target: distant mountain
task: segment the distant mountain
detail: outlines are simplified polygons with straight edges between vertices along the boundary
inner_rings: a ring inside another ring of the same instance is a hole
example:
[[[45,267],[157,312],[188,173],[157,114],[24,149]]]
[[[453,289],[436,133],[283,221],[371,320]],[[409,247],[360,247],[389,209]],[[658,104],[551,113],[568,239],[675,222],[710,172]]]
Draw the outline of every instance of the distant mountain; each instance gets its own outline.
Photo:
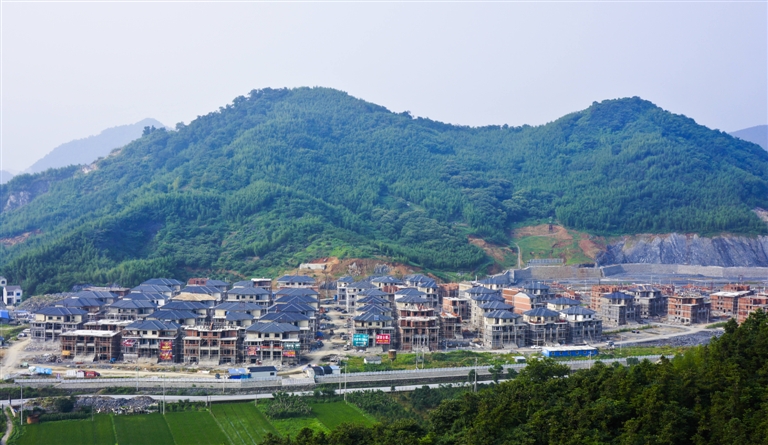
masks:
[[[0,170],[0,184],[3,184],[7,182],[15,176],[14,174],[6,170]]]
[[[132,141],[141,137],[143,128],[147,126],[159,128],[164,128],[163,124],[154,119],[148,118],[137,123],[109,128],[97,135],[64,143],[54,149],[27,169],[24,173],[38,173],[51,168],[59,168],[71,165],[90,164],[100,157],[105,157],[114,149],[123,146]]]
[[[760,125],[732,132],[729,134],[740,139],[758,144],[764,149],[768,151],[768,125]]]
[[[478,238],[503,246],[511,244],[511,228],[553,219],[566,227],[594,234],[680,233],[766,235],[768,228],[752,209],[768,209],[768,153],[758,146],[697,124],[692,118],[673,114],[637,97],[606,100],[542,126],[456,126],[395,112],[336,90],[323,88],[259,89],[172,131],[152,131],[89,168],[73,166],[15,178],[0,189],[0,240],[25,236],[24,242],[0,246],[0,273],[32,294],[67,290],[77,283],[119,283],[129,287],[154,276],[235,278],[278,273],[313,258],[329,256],[377,258],[420,267],[430,272],[482,273],[498,261],[468,240]]]

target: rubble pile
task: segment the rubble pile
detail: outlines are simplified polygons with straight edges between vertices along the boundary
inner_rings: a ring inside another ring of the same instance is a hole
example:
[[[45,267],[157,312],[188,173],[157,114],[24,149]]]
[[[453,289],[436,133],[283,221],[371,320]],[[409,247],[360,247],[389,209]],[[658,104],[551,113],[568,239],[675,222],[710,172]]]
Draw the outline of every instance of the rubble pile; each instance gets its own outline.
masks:
[[[708,344],[712,338],[718,337],[722,334],[721,330],[712,329],[691,334],[678,336],[649,342],[644,342],[632,343],[632,345],[639,346],[660,346],[687,347]],[[626,342],[625,345],[629,345]]]
[[[93,406],[97,413],[109,413],[144,412],[151,405],[157,403],[153,398],[146,396],[140,396],[124,399],[118,399],[109,397],[97,396],[91,397],[79,397],[76,403],[76,408],[87,406]]]

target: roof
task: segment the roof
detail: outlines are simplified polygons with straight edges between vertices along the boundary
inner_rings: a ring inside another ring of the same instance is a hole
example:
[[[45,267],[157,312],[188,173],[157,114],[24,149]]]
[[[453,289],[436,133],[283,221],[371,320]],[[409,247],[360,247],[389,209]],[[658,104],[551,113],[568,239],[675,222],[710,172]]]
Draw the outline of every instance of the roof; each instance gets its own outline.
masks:
[[[75,292],[75,296],[85,298],[108,299],[116,299],[117,295],[111,292],[107,291],[80,291],[76,293]]]
[[[549,286],[543,283],[539,282],[529,282],[524,284],[523,288],[527,290],[549,290],[550,288]]]
[[[225,302],[213,307],[214,310],[225,310],[230,311],[243,312],[263,309],[265,307],[256,303],[248,302]]]
[[[209,279],[206,282],[206,286],[213,287],[220,287],[222,286],[227,287],[231,284],[229,283],[221,280]]]
[[[198,315],[189,311],[179,310],[159,310],[147,317],[151,319],[162,320],[170,320],[193,319],[197,318]]]
[[[172,298],[173,300],[182,301],[215,301],[216,297],[211,296],[213,295],[195,293],[182,292]]]
[[[505,301],[505,300],[498,291],[493,293],[486,293],[474,294],[469,297],[474,301],[480,302],[501,301]]]
[[[73,307],[47,307],[39,310],[34,313],[39,314],[50,316],[57,316],[80,315],[84,315],[88,313],[81,309]]]
[[[181,292],[183,293],[204,294],[211,295],[221,293],[221,290],[217,288],[208,286],[189,285],[183,288]]]
[[[395,298],[399,297],[408,296],[412,296],[425,297],[426,293],[415,288],[403,288],[398,290],[395,294]]]
[[[4,287],[7,289],[5,290],[11,291],[22,290],[21,286],[17,285],[8,285]]]
[[[172,321],[165,322],[163,321],[151,319],[147,319],[133,322],[125,327],[126,330],[134,329],[139,330],[178,330],[180,327],[180,325]]]
[[[113,303],[108,306],[110,308],[123,308],[128,309],[151,308],[156,308],[157,306],[154,302],[145,300],[136,300],[122,299]]]
[[[296,303],[309,305],[318,303],[318,300],[314,297],[310,296],[294,295],[285,295],[276,299],[274,303]]]
[[[73,297],[69,297],[56,303],[57,306],[66,307],[73,307],[77,308],[88,307],[98,307],[102,306],[106,304],[103,300],[92,298]]]
[[[245,330],[248,332],[273,333],[298,332],[299,328],[291,324],[287,323],[271,322],[267,323],[263,323],[259,322],[251,325]]]
[[[396,303],[419,304],[429,304],[430,300],[421,296],[413,295],[407,295],[402,297],[395,300]]]
[[[385,305],[389,305],[389,300],[382,298],[378,296],[367,296],[356,300],[356,303],[362,304]]]
[[[476,286],[466,291],[468,295],[475,295],[494,294],[499,295],[501,294],[499,290],[494,290],[487,288],[483,286]]]
[[[63,337],[72,336],[92,336],[97,337],[110,338],[120,334],[119,332],[103,330],[82,329],[78,330],[64,332],[59,335]]]
[[[375,277],[370,279],[370,283],[375,283],[395,285],[400,285],[404,284],[403,281],[394,277],[390,276],[386,275],[388,276]]]
[[[362,280],[348,285],[348,289],[360,289],[364,290],[368,289],[372,289],[377,288],[370,282],[366,280]]]
[[[314,297],[319,295],[319,293],[313,289],[303,288],[285,288],[279,290],[275,293],[276,297],[281,296],[312,296]]]
[[[289,323],[293,323],[301,321],[306,321],[310,319],[309,317],[305,315],[298,312],[281,312],[277,313],[269,313],[264,315],[260,317],[259,321],[267,321]]]
[[[255,373],[260,372],[277,372],[277,371],[276,367],[272,366],[260,366],[256,367],[249,367],[247,368],[249,372]]]
[[[272,305],[268,308],[268,312],[315,312],[318,310],[313,307],[305,304],[299,303],[281,303]]]
[[[563,314],[570,315],[594,315],[597,313],[590,309],[584,307],[578,306],[572,306],[562,311]]]
[[[161,309],[187,310],[191,310],[208,309],[208,306],[198,301],[171,300],[161,307]]]
[[[354,282],[354,278],[350,276],[344,276],[335,281],[345,283],[350,283]]]
[[[420,287],[436,287],[436,283],[433,279],[426,276],[422,274],[411,274],[413,275],[408,275],[403,278],[406,283],[416,283]]]
[[[388,315],[378,314],[371,312],[366,312],[362,314],[354,317],[354,321],[367,322],[376,322],[391,321],[394,319]]]
[[[161,293],[165,293],[172,292],[172,290],[169,286],[163,285],[143,284],[138,286],[131,289],[131,292],[140,292]]]
[[[561,298],[557,298],[550,300],[546,301],[547,304],[560,305],[578,306],[581,303],[579,301],[564,297],[559,297]]]
[[[369,304],[356,308],[357,312],[361,313],[365,312],[383,314],[387,314],[392,312],[391,308]]]
[[[489,309],[508,310],[514,307],[510,305],[498,300],[494,300],[487,302],[478,305],[479,308],[484,309]]]
[[[236,287],[228,291],[228,295],[271,295],[271,292],[263,288],[251,285],[250,287]]]
[[[284,282],[288,282],[306,284],[315,284],[316,280],[311,277],[299,275],[286,275],[277,279],[277,283]]]
[[[542,307],[540,307],[524,312],[524,315],[528,316],[539,317],[559,317],[561,313]]]
[[[169,298],[165,295],[158,293],[141,293],[135,292],[137,293],[130,293],[123,297],[123,300],[134,300],[155,301],[164,301]]]
[[[621,292],[613,292],[606,294],[602,295],[602,298],[613,299],[625,299],[634,300],[634,297],[625,293]]]
[[[254,318],[253,316],[245,312],[228,312],[226,315],[226,320],[228,321],[249,320],[253,320]]]
[[[662,291],[657,288],[655,288],[651,285],[635,285],[637,286],[629,290],[631,292],[660,292]]]
[[[510,311],[506,310],[497,310],[484,314],[485,319],[486,318],[511,319],[516,319],[522,317],[520,315]]]
[[[232,284],[233,288],[245,288],[254,287],[254,285],[253,281],[249,280],[244,280],[242,281],[238,281]]]
[[[371,289],[367,289],[360,292],[356,295],[360,296],[371,297],[369,296],[382,297],[388,297],[387,293],[382,291],[377,288],[373,288]]]
[[[184,283],[180,281],[175,279],[163,278],[153,278],[141,283],[143,285],[159,285],[171,287],[172,286],[180,286],[184,284]]]

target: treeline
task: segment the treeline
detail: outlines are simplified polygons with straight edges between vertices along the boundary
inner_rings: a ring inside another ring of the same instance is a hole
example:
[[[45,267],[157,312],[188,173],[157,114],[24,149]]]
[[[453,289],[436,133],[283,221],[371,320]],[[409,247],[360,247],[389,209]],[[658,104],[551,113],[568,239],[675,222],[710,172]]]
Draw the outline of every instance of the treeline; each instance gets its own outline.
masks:
[[[403,419],[378,424],[372,427],[344,424],[327,434],[304,429],[295,438],[271,436],[262,443],[269,445],[300,445],[469,444],[653,444],[695,445],[712,444],[765,444],[768,434],[768,316],[759,310],[739,327],[732,320],[726,325],[724,334],[707,346],[696,347],[673,359],[662,358],[658,363],[642,362],[627,368],[617,364],[609,366],[599,363],[591,368],[571,373],[567,367],[548,360],[530,362],[517,378],[475,393],[465,393],[458,398],[445,400],[429,414],[426,422]]]
[[[768,154],[758,146],[698,125],[687,117],[674,115],[638,98],[605,101],[541,127],[459,127],[396,113],[327,88],[300,88],[291,90],[258,90],[171,132],[159,128],[97,163],[98,168],[86,174],[74,168],[21,176],[0,187],[0,239],[36,233],[23,243],[0,247],[0,272],[32,293],[66,289],[74,283],[114,280],[129,286],[162,272],[182,278],[199,273],[234,279],[240,275],[265,274],[294,266],[313,255],[326,256],[339,251],[381,256],[435,270],[471,271],[489,261],[483,251],[467,242],[468,234],[506,245],[510,226],[554,217],[569,227],[599,234],[651,232],[766,233],[768,229],[750,209],[768,206]]]

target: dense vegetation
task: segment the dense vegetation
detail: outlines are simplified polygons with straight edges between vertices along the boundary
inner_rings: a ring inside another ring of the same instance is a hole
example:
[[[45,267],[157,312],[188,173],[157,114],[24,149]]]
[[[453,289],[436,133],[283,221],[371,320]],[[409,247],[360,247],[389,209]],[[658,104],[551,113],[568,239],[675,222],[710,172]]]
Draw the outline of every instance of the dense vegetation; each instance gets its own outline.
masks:
[[[223,278],[274,273],[317,255],[380,256],[437,270],[472,271],[491,261],[482,250],[466,242],[471,233],[499,243],[508,243],[508,228],[527,221],[555,218],[568,227],[599,234],[677,231],[707,233],[726,231],[745,234],[766,233],[766,226],[749,209],[768,206],[768,154],[758,146],[696,124],[692,119],[670,113],[638,98],[604,101],[540,127],[460,127],[395,113],[331,89],[301,88],[257,91],[173,131],[155,130],[97,163],[97,170],[86,173],[71,169],[19,176],[0,188],[0,203],[31,201],[20,207],[9,206],[1,215],[0,239],[35,233],[24,242],[0,247],[0,272],[31,294],[63,290],[83,282],[133,285],[152,276],[166,275],[181,278],[200,273]]]
[[[294,439],[271,436],[264,443],[272,445],[354,444],[359,445],[388,444],[586,444],[732,444],[736,445],[765,443],[768,431],[768,316],[759,310],[738,328],[733,320],[727,325],[725,334],[708,346],[694,348],[672,360],[663,359],[657,364],[644,361],[630,367],[598,365],[570,374],[568,368],[551,361],[533,361],[514,379],[481,391],[446,400],[428,414],[428,423],[400,420],[369,427],[348,424],[339,426],[330,433],[305,431]]]

